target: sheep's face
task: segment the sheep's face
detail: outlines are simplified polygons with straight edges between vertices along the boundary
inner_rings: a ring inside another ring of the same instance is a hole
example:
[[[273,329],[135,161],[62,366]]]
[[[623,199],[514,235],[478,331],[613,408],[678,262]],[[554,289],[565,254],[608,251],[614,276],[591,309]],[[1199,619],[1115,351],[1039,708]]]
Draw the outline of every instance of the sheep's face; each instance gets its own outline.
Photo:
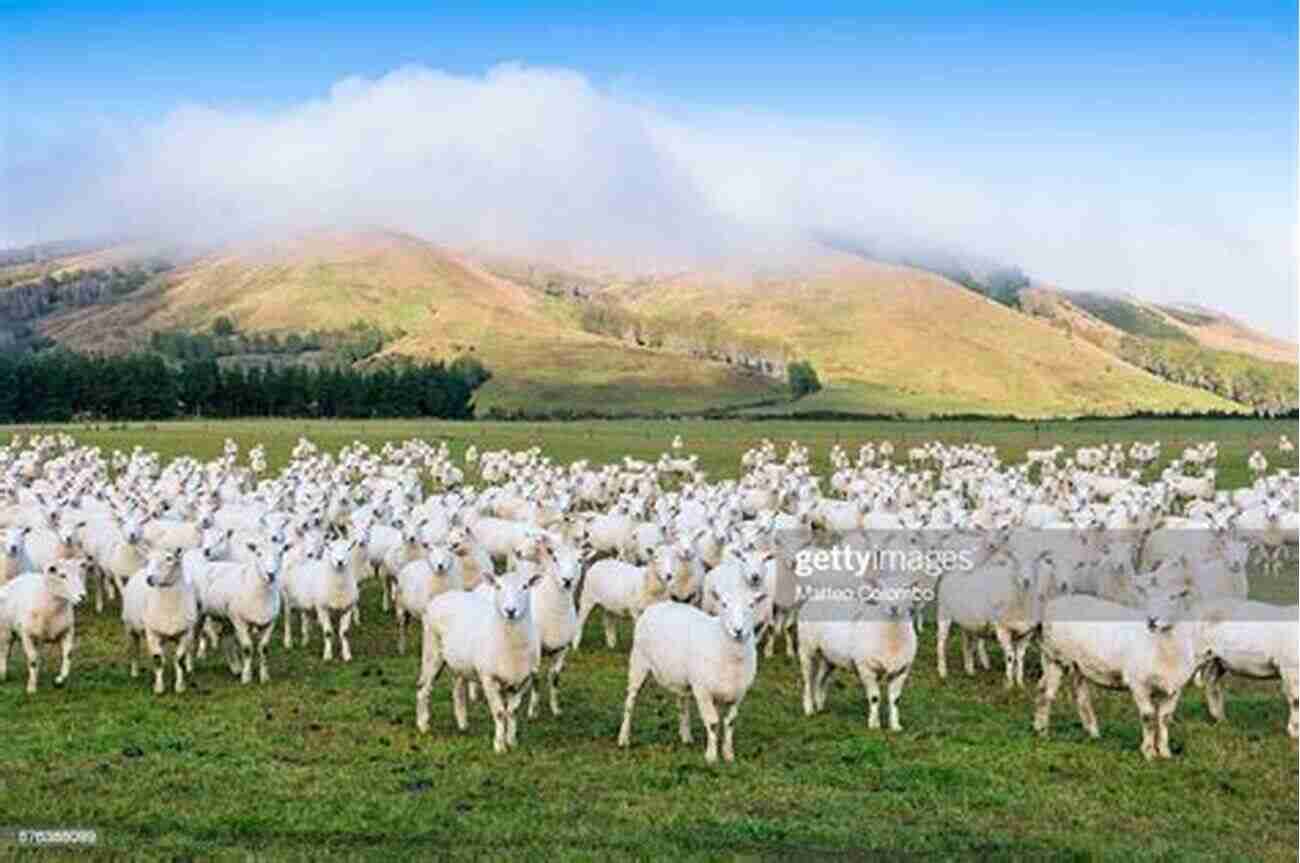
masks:
[[[260,549],[254,543],[249,543],[248,547],[256,555],[258,573],[265,583],[269,585],[274,584],[278,579],[283,559],[283,547],[275,544],[267,544]]]
[[[22,552],[25,542],[25,535],[31,528],[11,528],[5,532],[3,548],[5,555],[11,558],[15,558]]]
[[[180,552],[176,549],[172,549],[152,556],[146,565],[146,584],[153,588],[164,588],[172,586],[176,583],[179,577]]]
[[[49,565],[46,570],[47,578],[53,592],[73,605],[79,604],[86,595],[85,574],[87,561],[83,558],[61,560]]]
[[[755,610],[766,597],[766,593],[757,593],[749,597],[727,596],[714,589],[712,597],[718,608],[717,618],[728,638],[742,644],[753,638],[755,627]]]
[[[330,543],[325,554],[325,558],[330,568],[336,572],[344,572],[351,563],[353,550],[357,544],[356,540],[336,540]]]
[[[123,532],[125,540],[129,545],[137,545],[142,538],[143,525],[139,519],[133,518],[127,521],[124,525]]]
[[[531,589],[539,583],[542,577],[540,571],[526,574],[515,572],[499,576],[484,572],[483,580],[493,589],[494,606],[501,618],[508,622],[516,622],[528,619],[531,611]]]
[[[431,571],[436,577],[445,578],[450,574],[452,566],[452,557],[450,552],[446,548],[435,547],[431,548],[426,559]]]
[[[562,590],[566,592],[572,592],[576,587],[582,575],[582,558],[574,553],[567,553],[556,557],[556,580]]]
[[[1148,630],[1155,632],[1168,632],[1181,617],[1184,611],[1186,602],[1190,595],[1189,589],[1184,586],[1174,587],[1164,587],[1158,586],[1150,590],[1141,592]]]

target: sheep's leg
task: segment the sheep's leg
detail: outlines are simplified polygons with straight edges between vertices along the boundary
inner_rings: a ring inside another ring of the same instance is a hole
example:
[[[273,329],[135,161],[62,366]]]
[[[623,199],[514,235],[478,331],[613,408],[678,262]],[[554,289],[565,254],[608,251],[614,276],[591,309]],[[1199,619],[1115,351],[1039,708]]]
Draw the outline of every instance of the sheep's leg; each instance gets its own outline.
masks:
[[[829,688],[830,681],[834,668],[825,656],[821,656],[817,672],[814,691],[815,707],[818,712],[824,710]]]
[[[426,629],[422,653],[421,671],[417,686],[417,727],[420,732],[427,732],[429,725],[429,698],[432,686],[444,665],[440,640],[436,634]],[[459,713],[457,717],[458,724],[464,731],[464,726],[460,724],[461,717]]]
[[[186,673],[192,676],[193,672],[194,655],[196,646],[201,647],[202,643],[198,627],[196,626],[187,631],[185,662]]]
[[[780,613],[773,609],[773,620],[771,625],[767,627],[764,649],[764,657],[769,659],[774,657],[775,649],[775,642],[780,626]]]
[[[286,606],[283,611],[283,647],[286,651],[292,648],[292,612],[290,608]]]
[[[97,572],[95,580],[97,588],[95,592],[95,607],[96,613],[103,613],[104,607],[104,595],[105,591],[104,582],[104,575],[101,569],[96,567]]]
[[[985,638],[981,636],[974,639],[980,667],[986,671],[991,670],[991,664],[987,649],[987,642]]]
[[[1045,655],[1043,665],[1043,674],[1039,686],[1040,690],[1037,700],[1034,719],[1034,729],[1042,738],[1047,736],[1049,728],[1050,711],[1064,674],[1064,668],[1057,662]]]
[[[1031,635],[1025,635],[1016,642],[1014,647],[1015,653],[1015,681],[1018,688],[1024,688],[1024,682],[1025,660],[1027,652],[1032,640]]]
[[[6,626],[0,626],[0,680],[7,680],[7,670],[9,657],[13,644],[11,630]]]
[[[552,661],[548,676],[548,691],[552,716],[559,717],[562,713],[560,706],[558,694],[560,687],[560,678],[566,663],[568,648],[564,647],[560,649]]]
[[[517,717],[517,712],[525,696],[535,691],[535,675],[530,677],[528,682],[523,686],[508,694],[505,698],[505,721],[507,749],[512,749],[516,747],[518,722]]]
[[[165,692],[164,676],[165,658],[162,642],[157,633],[146,628],[145,635],[147,648],[153,662],[154,674],[154,693],[159,696]]]
[[[693,739],[690,718],[690,706],[691,696],[687,694],[683,694],[678,697],[679,707],[679,738],[683,744],[693,744]]]
[[[232,620],[236,638],[238,643],[241,655],[240,680],[242,684],[250,684],[252,680],[252,670],[254,645],[246,623],[239,620]]]
[[[937,673],[941,679],[946,679],[947,674],[946,647],[951,627],[951,620],[940,613],[937,620],[937,641],[936,645],[937,659]]]
[[[879,680],[875,672],[864,663],[859,663],[857,667],[858,676],[863,686],[868,708],[867,724],[869,729],[880,729],[879,709],[881,697]]]
[[[622,721],[617,742],[620,747],[626,747],[630,745],[630,736],[633,711],[638,694],[645,682],[650,670],[647,664],[634,646],[629,659],[628,680]]]
[[[577,617],[576,628],[572,644],[572,648],[575,652],[580,648],[583,632],[589,616],[596,605],[586,596],[584,590],[584,595],[580,602],[579,612]]]
[[[1181,696],[1181,689],[1168,696],[1159,706],[1157,712],[1157,750],[1160,757],[1167,759],[1172,757],[1169,742],[1169,722],[1175,712]]]
[[[1073,672],[1073,688],[1074,698],[1081,722],[1089,736],[1095,739],[1099,737],[1099,727],[1097,718],[1091,702],[1091,692],[1089,682],[1084,674],[1076,668]]]
[[[39,672],[40,656],[37,646],[31,636],[24,632],[21,636],[22,644],[28,667],[28,681],[26,690],[27,694],[34,694],[37,690],[37,681]]]
[[[300,630],[301,640],[303,647],[307,647],[309,643],[310,633],[310,617],[308,609],[299,609]]]
[[[263,684],[270,682],[270,676],[267,661],[267,650],[274,633],[274,623],[272,622],[263,629],[260,636],[257,641],[257,647],[259,671],[259,682]]]
[[[716,763],[718,758],[719,718],[717,708],[711,695],[701,688],[694,688],[694,694],[698,711],[703,722],[707,733],[707,742],[705,756],[706,762],[710,764]]]
[[[602,621],[604,630],[606,647],[612,650],[616,648],[617,644],[617,636],[616,619],[607,608],[602,611]]]
[[[333,660],[333,627],[330,618],[329,610],[322,606],[316,609],[317,621],[322,630],[322,636],[324,643],[322,659],[325,663]]]
[[[797,655],[794,643],[794,615],[792,611],[787,610],[784,617],[784,621],[782,629],[784,635],[785,651],[785,655],[789,658],[793,658]]]
[[[347,635],[353,620],[355,614],[356,606],[354,605],[343,612],[339,620],[338,634],[342,661],[346,663],[352,661],[352,654],[350,644]]]
[[[508,738],[507,707],[498,683],[490,677],[485,675],[480,675],[480,683],[486,701],[494,721],[494,752],[503,753],[507,751],[508,745]]]
[[[722,755],[724,761],[733,762],[735,758],[734,753],[734,729],[739,707],[739,701],[730,706],[723,721],[723,732]]]
[[[479,698],[479,687],[476,679],[470,679],[467,683],[467,689],[468,701],[471,703],[476,703]]]
[[[889,726],[891,731],[898,732],[902,730],[898,707],[898,701],[910,672],[910,666],[904,669],[888,682],[888,694]]]
[[[395,614],[398,626],[398,646],[400,655],[405,655],[406,649],[406,623],[407,615],[405,611],[399,607],[395,607]]]
[[[188,669],[192,674],[192,648],[193,634],[192,630],[187,630],[178,638],[175,648],[175,680],[174,691],[178,694],[184,693],[186,689],[184,677]]]
[[[1207,708],[1212,720],[1217,722],[1225,720],[1224,700],[1221,679],[1224,673],[1223,667],[1216,659],[1205,665],[1202,671],[1202,680]]]
[[[390,607],[388,579],[382,567],[375,567],[374,575],[381,591],[381,609],[384,613],[388,612]]]
[[[1152,700],[1150,693],[1145,690],[1134,687],[1131,692],[1139,713],[1142,729],[1141,753],[1146,760],[1153,760],[1158,754],[1158,717],[1156,708]]]
[[[193,629],[194,637],[196,644],[195,652],[198,659],[202,659],[206,657],[207,649],[209,640],[206,636],[206,618],[201,614]],[[191,666],[190,673],[194,672]]]
[[[1015,682],[1015,655],[1010,630],[1000,625],[995,628],[996,639],[1004,655],[1005,667],[1005,674],[1004,689],[1013,689]],[[982,638],[979,643],[982,648],[984,643]],[[983,656],[980,663],[983,664]]]
[[[132,643],[130,651],[130,677],[135,680],[138,676],[139,670],[138,666],[141,649],[141,634],[133,631],[129,633]]]
[[[964,671],[969,676],[973,676],[975,672],[974,658],[970,642],[972,637],[965,630],[961,630],[960,633],[962,654]]]
[[[452,689],[453,711],[457,728],[461,731],[466,731],[468,727],[468,707],[466,699],[466,678],[458,675],[453,682]]]
[[[53,682],[56,687],[62,687],[69,677],[71,664],[71,654],[74,647],[75,639],[74,631],[71,626],[60,640],[61,656],[60,672]]]
[[[1294,739],[1300,734],[1300,671],[1294,668],[1281,670],[1283,694],[1288,703],[1289,715],[1287,730],[1288,735]]]
[[[811,651],[805,650],[801,647],[799,654],[800,669],[803,680],[803,708],[805,716],[811,716],[815,711],[815,707],[813,695],[813,684],[817,668],[817,656]]]

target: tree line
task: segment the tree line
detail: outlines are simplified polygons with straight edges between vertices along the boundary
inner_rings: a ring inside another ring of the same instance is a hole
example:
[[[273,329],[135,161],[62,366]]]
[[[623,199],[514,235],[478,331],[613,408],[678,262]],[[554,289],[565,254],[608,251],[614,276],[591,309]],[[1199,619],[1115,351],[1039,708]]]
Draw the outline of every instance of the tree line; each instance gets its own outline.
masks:
[[[438,362],[387,366],[374,369],[287,367],[221,367],[214,359],[172,364],[154,353],[100,358],[58,350],[22,355],[0,355],[0,423],[62,422],[83,419],[126,420],[157,420],[186,417],[299,417],[354,418],[429,417],[463,419],[474,416],[474,391],[491,377],[490,372],[474,358],[462,357],[449,364]]]

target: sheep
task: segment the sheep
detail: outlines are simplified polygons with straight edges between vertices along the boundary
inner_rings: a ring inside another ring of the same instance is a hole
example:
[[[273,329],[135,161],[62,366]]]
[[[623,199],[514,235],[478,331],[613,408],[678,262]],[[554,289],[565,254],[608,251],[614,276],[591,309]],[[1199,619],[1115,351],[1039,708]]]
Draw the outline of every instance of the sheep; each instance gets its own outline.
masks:
[[[1184,588],[1175,592],[1159,589],[1143,594],[1144,609],[1135,609],[1086,595],[1067,595],[1048,600],[1043,611],[1040,648],[1044,667],[1034,714],[1034,729],[1041,737],[1047,737],[1051,706],[1064,676],[1070,674],[1080,718],[1090,738],[1099,737],[1098,721],[1091,705],[1090,682],[1111,689],[1129,689],[1137,707],[1143,728],[1141,754],[1148,760],[1171,757],[1168,738],[1168,722],[1176,708],[1183,688],[1210,655],[1206,649],[1198,649],[1198,623],[1182,619],[1189,592]]]
[[[284,552],[283,547],[270,542],[260,546],[249,542],[248,550],[256,555],[252,563],[235,561],[211,563],[197,585],[200,610],[200,629],[209,623],[233,631],[242,655],[242,667],[230,653],[227,658],[232,674],[238,673],[242,684],[251,684],[254,647],[258,652],[259,682],[266,683],[270,680],[266,652],[275,623],[283,605],[279,581]],[[220,642],[220,629],[216,629],[214,641]]]
[[[43,572],[26,572],[0,587],[0,681],[7,678],[8,659],[14,636],[21,641],[28,667],[27,695],[36,693],[40,659],[38,644],[59,642],[62,654],[62,665],[53,685],[60,687],[68,680],[71,665],[70,658],[75,642],[75,607],[85,597],[85,558],[73,558],[49,564]]]
[[[164,649],[167,642],[174,643],[175,692],[179,694],[185,691],[183,663],[187,660],[199,618],[195,585],[184,574],[181,564],[181,552],[176,548],[151,556],[147,564],[128,581],[122,597],[122,621],[132,644],[130,671],[132,679],[137,677],[141,638],[145,640],[154,664],[154,694],[164,694]]]
[[[26,570],[26,538],[33,528],[29,527],[9,527],[4,532],[3,539],[0,543],[0,586],[13,580]]]
[[[813,612],[813,605],[806,604],[800,609],[798,622],[799,660],[803,683],[803,711],[808,717],[824,709],[831,673],[837,668],[855,669],[863,687],[868,706],[868,729],[880,729],[881,679],[886,683],[890,731],[902,731],[897,704],[916,655],[918,641],[912,618],[924,585],[910,578],[896,575],[862,585],[867,591],[850,619],[847,609],[840,609],[841,618],[825,619],[835,612],[825,609]]]
[[[143,542],[142,523],[138,516],[131,515],[124,520],[120,528],[113,522],[102,520],[89,522],[84,545],[92,561],[99,570],[99,582],[96,597],[96,612],[102,612],[104,596],[111,591],[120,597],[127,581],[146,563],[148,550]]]
[[[289,638],[288,615],[293,610],[299,610],[302,620],[304,646],[308,640],[309,612],[314,612],[323,634],[322,661],[328,662],[333,659],[333,638],[335,630],[331,620],[331,613],[338,612],[337,632],[340,645],[340,655],[343,662],[351,662],[352,654],[347,634],[351,626],[359,594],[354,568],[354,553],[360,541],[339,539],[331,542],[322,558],[304,560],[288,573],[284,581],[283,589],[286,612],[285,633],[287,642]]]
[[[582,575],[582,559],[576,549],[563,546],[555,550],[543,565],[546,576],[533,592],[534,615],[538,629],[541,648],[541,658],[551,660],[546,673],[551,715],[558,717],[562,713],[558,699],[559,679],[563,671],[567,655],[578,628],[574,599],[574,592]],[[528,718],[536,718],[540,694],[536,685],[529,696]]]
[[[43,571],[49,564],[59,560],[80,556],[82,552],[79,539],[79,532],[85,525],[84,521],[72,522],[60,522],[56,527],[40,527],[28,529],[25,540],[25,554],[29,571]]]
[[[432,686],[444,667],[449,667],[454,677],[452,688],[453,709],[457,727],[464,732],[468,727],[465,684],[471,675],[478,678],[494,720],[494,751],[501,754],[516,746],[517,732],[516,712],[525,694],[532,688],[541,657],[541,638],[532,613],[530,593],[542,579],[542,573],[497,575],[485,572],[482,577],[493,593],[490,599],[476,592],[451,591],[435,597],[424,611],[422,660],[416,699],[416,725],[421,734],[429,730],[429,697]]]
[[[668,597],[668,589],[676,569],[677,553],[674,546],[662,546],[656,550],[650,562],[641,568],[617,559],[603,559],[593,564],[586,574],[579,596],[579,611],[572,649],[576,652],[580,647],[586,621],[595,608],[601,608],[607,648],[614,649],[617,644],[616,617],[637,617],[650,605]]]
[[[1218,599],[1199,605],[1198,611],[1202,621],[1199,646],[1212,657],[1204,669],[1203,680],[1206,704],[1212,719],[1217,722],[1225,720],[1224,701],[1220,680],[1227,673],[1258,679],[1281,679],[1283,693],[1289,709],[1287,734],[1296,739],[1300,728],[1300,609],[1237,599]]]
[[[722,758],[728,762],[734,761],[734,726],[739,707],[756,677],[757,657],[754,633],[754,609],[766,599],[762,593],[735,596],[711,595],[712,602],[720,609],[716,617],[683,603],[661,602],[650,606],[637,619],[629,661],[627,691],[617,743],[623,749],[630,745],[632,717],[638,694],[648,676],[653,675],[657,683],[679,697],[679,733],[682,743],[692,743],[689,698],[693,696],[708,736],[704,759],[711,764],[718,760],[719,706],[729,708],[722,722]]]
[[[937,669],[940,679],[947,678],[946,644],[951,627],[955,622],[961,634],[964,669],[968,675],[974,674],[974,664],[969,639],[991,633],[996,636],[1005,656],[1005,688],[1024,687],[1024,657],[1039,620],[1039,602],[1048,574],[1055,565],[1050,551],[1041,552],[1027,569],[1013,552],[1004,549],[995,553],[973,572],[951,572],[940,580],[937,595]],[[988,669],[985,655],[981,655],[981,664]]]
[[[459,559],[448,549],[436,546],[428,550],[428,556],[410,561],[399,571],[394,592],[394,607],[398,625],[398,648],[401,655],[406,653],[406,622],[409,615],[420,619],[432,598],[448,591],[465,589]]]

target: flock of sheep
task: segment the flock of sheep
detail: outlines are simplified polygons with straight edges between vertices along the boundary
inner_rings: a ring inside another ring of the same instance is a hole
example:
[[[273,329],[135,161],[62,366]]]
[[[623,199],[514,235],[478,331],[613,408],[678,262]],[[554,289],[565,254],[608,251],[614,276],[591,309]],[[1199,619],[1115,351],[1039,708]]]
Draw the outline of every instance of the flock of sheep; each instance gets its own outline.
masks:
[[[807,448],[793,441],[783,455],[770,440],[742,454],[739,480],[710,481],[677,439],[657,461],[555,464],[539,450],[467,452],[458,467],[446,445],[413,440],[375,450],[360,442],[329,455],[302,438],[282,471],[270,476],[260,445],[243,462],[233,441],[211,462],[81,446],[65,434],[15,439],[0,455],[0,678],[17,639],[27,658],[27,692],[36,692],[41,644],[58,643],[63,657],[55,685],[67,682],[75,639],[75,610],[93,585],[96,614],[117,604],[135,678],[142,640],[152,661],[154,692],[164,693],[169,649],[176,693],[209,650],[218,651],[243,683],[270,681],[267,653],[278,625],[286,652],[293,647],[294,617],[304,647],[318,628],[324,660],[353,658],[348,633],[361,622],[360,592],[374,589],[397,621],[397,651],[405,652],[408,620],[423,627],[416,726],[428,731],[431,687],[448,670],[455,722],[463,731],[479,688],[494,719],[496,751],[514,747],[521,701],[535,717],[544,675],[551,714],[560,715],[559,678],[592,612],[600,609],[607,647],[615,649],[618,618],[635,620],[619,746],[629,746],[637,696],[649,676],[679,698],[681,740],[690,743],[692,701],[707,733],[706,760],[733,760],[736,713],[756,678],[760,644],[769,658],[778,639],[800,663],[805,714],[821,710],[835,669],[856,673],[866,695],[868,727],[879,728],[883,699],[889,729],[901,729],[898,703],[915,658],[926,605],[936,606],[939,677],[947,675],[946,641],[957,628],[966,673],[989,664],[985,638],[995,637],[1005,658],[1006,686],[1023,686],[1025,652],[1036,643],[1043,667],[1033,724],[1044,735],[1058,686],[1068,677],[1084,727],[1097,736],[1089,685],[1130,690],[1142,721],[1144,757],[1170,757],[1167,726],[1186,684],[1198,679],[1213,718],[1223,719],[1223,675],[1281,679],[1293,739],[1300,728],[1297,609],[1247,600],[1246,566],[1253,554],[1275,578],[1297,541],[1298,477],[1252,454],[1253,485],[1230,492],[1216,489],[1214,443],[1190,447],[1156,475],[1160,443],[1030,450],[1023,462],[1004,464],[991,446],[929,444],[897,452],[888,441],[831,450],[831,475],[815,475]],[[792,564],[838,543],[865,553],[890,548],[929,560],[940,551],[964,566],[944,573],[902,566],[860,571],[860,589],[832,614],[813,614],[804,572]]]

